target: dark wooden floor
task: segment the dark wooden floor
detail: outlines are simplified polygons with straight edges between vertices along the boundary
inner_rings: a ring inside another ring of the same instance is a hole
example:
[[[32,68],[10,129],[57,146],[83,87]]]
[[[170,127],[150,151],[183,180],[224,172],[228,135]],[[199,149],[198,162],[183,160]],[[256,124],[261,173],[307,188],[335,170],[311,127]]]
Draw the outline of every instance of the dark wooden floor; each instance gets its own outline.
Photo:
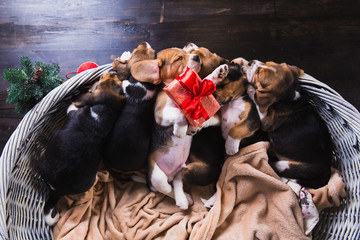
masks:
[[[278,62],[286,62],[302,68],[309,74],[331,86],[358,109],[360,109],[360,15],[360,2],[356,0],[318,0],[314,1],[260,0],[203,0],[194,1],[160,0],[156,1],[146,0],[113,0],[99,1],[95,0],[35,1],[1,0],[0,8],[0,151],[23,116],[14,113],[14,106],[6,103],[8,83],[3,80],[2,75],[5,69],[18,67],[20,56],[28,56],[34,61],[60,64],[62,76],[77,69],[80,64],[87,61],[93,61],[100,65],[109,63],[126,50],[131,50],[142,41],[147,41],[157,50],[173,46],[182,47],[188,42],[194,42],[200,46],[204,46],[224,57],[230,59],[241,56],[247,59],[272,60]]]

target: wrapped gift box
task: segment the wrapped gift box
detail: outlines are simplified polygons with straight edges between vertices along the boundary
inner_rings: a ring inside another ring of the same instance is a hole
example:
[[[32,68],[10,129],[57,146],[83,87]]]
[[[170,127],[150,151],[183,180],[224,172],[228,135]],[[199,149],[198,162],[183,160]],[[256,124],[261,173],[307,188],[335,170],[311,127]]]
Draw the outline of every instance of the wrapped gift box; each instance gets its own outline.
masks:
[[[206,79],[202,80],[201,79],[196,72],[189,68],[187,68],[183,74],[179,76],[173,81],[163,89],[176,105],[180,109],[181,109],[190,124],[196,127],[200,126],[203,123],[217,112],[220,108],[220,106],[212,94],[216,89],[215,84],[211,81]]]

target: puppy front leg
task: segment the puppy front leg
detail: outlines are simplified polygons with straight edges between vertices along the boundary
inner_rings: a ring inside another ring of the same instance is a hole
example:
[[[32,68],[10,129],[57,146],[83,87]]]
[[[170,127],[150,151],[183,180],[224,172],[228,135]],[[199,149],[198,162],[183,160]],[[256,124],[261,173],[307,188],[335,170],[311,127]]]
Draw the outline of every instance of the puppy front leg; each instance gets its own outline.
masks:
[[[175,177],[173,181],[174,192],[174,196],[176,203],[177,207],[178,205],[180,209],[184,210],[188,209],[189,205],[193,203],[192,199],[190,195],[184,192],[183,188],[182,171],[180,171]]]
[[[229,136],[226,139],[225,148],[226,152],[228,155],[232,155],[236,154],[239,150],[239,147],[241,140],[232,138],[233,137]]]
[[[173,134],[178,137],[182,138],[182,137],[186,136],[187,129],[188,125],[187,121],[183,113],[176,106],[170,98],[168,98],[167,97],[165,106],[163,110],[161,125],[164,126],[168,126],[173,125]]]
[[[188,126],[187,135],[193,136],[194,135],[202,129],[205,128],[212,126],[220,126],[221,122],[219,114],[217,114],[211,117],[198,127],[195,127],[191,125]]]
[[[188,127],[188,123],[184,115],[181,112],[181,114],[175,123],[174,122],[173,129],[173,134],[178,137],[181,138],[185,137],[187,133]]]

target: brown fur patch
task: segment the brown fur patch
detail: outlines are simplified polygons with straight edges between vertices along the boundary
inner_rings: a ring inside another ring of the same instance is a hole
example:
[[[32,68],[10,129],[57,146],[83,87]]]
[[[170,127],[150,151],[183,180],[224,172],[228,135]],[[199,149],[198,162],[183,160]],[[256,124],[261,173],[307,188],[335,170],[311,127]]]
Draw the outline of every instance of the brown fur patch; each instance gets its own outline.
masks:
[[[199,56],[202,63],[201,69],[199,73],[198,73],[201,78],[204,78],[214,71],[216,67],[220,66],[220,65],[228,62],[228,60],[219,56],[215,53],[212,53],[209,49],[202,47],[192,50],[189,53],[198,55]]]
[[[294,66],[287,65],[286,63],[279,64],[272,62],[267,62],[263,65],[267,67],[259,67],[256,72],[252,80],[252,84],[253,84],[256,90],[255,97],[255,101],[259,108],[260,112],[264,113],[267,112],[269,107],[280,99],[280,98],[289,87],[292,84],[297,81],[300,75],[303,74],[303,70],[300,69]]]
[[[106,73],[101,76],[99,81],[94,83],[90,90],[86,93],[81,95],[72,102],[77,107],[81,107],[85,105],[93,105],[103,103],[110,103],[111,100],[118,101],[124,101],[125,98],[122,91],[122,82],[118,78],[116,74],[112,73]]]
[[[136,48],[132,51],[131,58],[128,60],[121,60],[120,58],[116,58],[113,62],[112,64],[112,68],[116,71],[120,80],[124,80],[129,78],[130,72],[131,67],[136,63],[143,60],[154,59],[155,59],[156,55],[156,51],[152,48],[148,48],[149,45],[145,42],[143,42]]]
[[[245,109],[239,116],[240,121],[234,126],[230,129],[229,134],[229,136],[233,138],[234,139],[241,139],[252,136],[260,127],[260,120],[254,108],[254,107],[250,101],[246,101],[248,102],[245,102]]]

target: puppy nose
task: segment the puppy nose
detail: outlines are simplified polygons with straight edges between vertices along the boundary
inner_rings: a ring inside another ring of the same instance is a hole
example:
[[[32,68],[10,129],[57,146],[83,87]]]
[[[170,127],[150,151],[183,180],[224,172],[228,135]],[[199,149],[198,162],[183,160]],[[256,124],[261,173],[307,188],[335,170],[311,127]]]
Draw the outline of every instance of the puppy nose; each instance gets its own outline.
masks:
[[[198,55],[194,55],[193,60],[197,62],[199,62],[200,61],[200,57]]]
[[[253,64],[254,60],[250,60],[248,63],[248,66],[251,66]]]

